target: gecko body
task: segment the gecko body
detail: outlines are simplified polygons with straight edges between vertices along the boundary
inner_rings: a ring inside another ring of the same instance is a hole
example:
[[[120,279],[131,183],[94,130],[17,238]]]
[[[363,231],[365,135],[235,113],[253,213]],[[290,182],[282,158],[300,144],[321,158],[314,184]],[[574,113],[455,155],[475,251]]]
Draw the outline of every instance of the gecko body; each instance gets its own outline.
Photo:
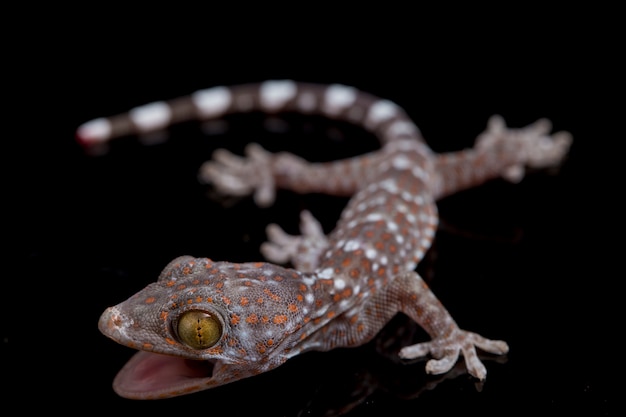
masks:
[[[477,356],[475,347],[498,355],[508,352],[508,345],[461,329],[414,270],[430,246],[438,224],[436,201],[441,197],[500,176],[515,182],[522,178],[525,166],[546,167],[557,165],[568,150],[572,138],[565,132],[549,135],[550,125],[544,119],[523,129],[507,129],[500,117],[492,118],[472,149],[438,155],[429,150],[418,129],[401,108],[395,104],[347,86],[306,84],[286,80],[202,90],[186,97],[145,105],[114,117],[95,119],[78,127],[77,138],[86,148],[102,145],[120,136],[154,131],[185,120],[218,118],[230,113],[254,111],[315,114],[356,124],[378,136],[382,146],[375,152],[334,162],[312,163],[289,153],[272,154],[252,143],[242,158],[220,149],[201,167],[199,177],[227,195],[252,195],[259,206],[272,205],[276,188],[352,196],[334,229],[327,237],[308,210],[301,213],[301,236],[290,236],[275,225],[268,226],[268,241],[260,248],[268,261],[237,264],[187,256],[177,258],[165,267],[158,280],[123,302],[104,311],[98,328],[115,341],[139,350],[116,376],[113,389],[124,397],[142,399],[165,398],[203,390],[269,371],[302,352],[362,345],[373,338],[393,316],[402,311],[426,330],[432,340],[402,348],[399,356],[408,359],[431,355],[425,369],[432,374],[448,372],[462,354],[470,374],[484,380],[487,371]]]

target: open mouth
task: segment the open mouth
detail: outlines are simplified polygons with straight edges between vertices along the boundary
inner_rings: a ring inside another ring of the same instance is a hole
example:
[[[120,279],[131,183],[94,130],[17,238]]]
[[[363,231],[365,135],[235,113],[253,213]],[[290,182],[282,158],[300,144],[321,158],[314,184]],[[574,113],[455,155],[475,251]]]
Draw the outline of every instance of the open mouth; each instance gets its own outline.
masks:
[[[217,361],[199,361],[142,351],[138,351],[119,372],[113,381],[113,389],[121,396],[133,399],[150,399],[165,398],[197,391],[206,387],[213,375],[213,371]]]

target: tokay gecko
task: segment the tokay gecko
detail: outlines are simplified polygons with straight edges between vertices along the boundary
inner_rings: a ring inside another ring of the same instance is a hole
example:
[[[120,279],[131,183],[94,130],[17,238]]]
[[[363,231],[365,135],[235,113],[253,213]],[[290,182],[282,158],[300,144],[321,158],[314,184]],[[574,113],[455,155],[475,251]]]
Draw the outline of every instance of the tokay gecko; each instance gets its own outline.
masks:
[[[270,153],[254,143],[247,146],[244,158],[220,149],[200,169],[199,178],[225,195],[252,196],[258,207],[272,205],[278,188],[304,193],[322,193],[351,197],[332,232],[325,236],[319,223],[307,210],[300,213],[301,236],[291,236],[276,225],[267,226],[268,240],[260,249],[268,262],[233,263],[183,255],[169,263],[155,282],[121,303],[105,310],[98,323],[102,333],[123,345],[139,350],[117,374],[112,387],[120,396],[137,399],[167,398],[208,389],[272,370],[290,358],[307,351],[359,346],[371,340],[396,313],[405,313],[428,333],[430,340],[401,348],[399,356],[408,359],[429,356],[425,372],[436,374],[448,372],[461,355],[470,374],[483,381],[487,372],[475,348],[495,354],[507,354],[508,344],[460,328],[415,270],[431,244],[438,224],[437,199],[500,176],[515,183],[522,179],[526,167],[539,168],[557,166],[568,152],[572,137],[564,131],[550,135],[550,122],[542,119],[522,129],[508,129],[501,117],[493,116],[472,149],[436,155],[425,143],[417,127],[397,104],[343,85],[317,85],[284,80],[201,90],[189,96],[145,105],[116,116],[91,120],[78,127],[77,139],[85,148],[96,148],[119,136],[152,132],[182,121],[216,119],[227,114],[255,111],[267,113],[294,112],[350,122],[374,134],[382,142],[379,151],[337,161],[312,163],[290,153]]]

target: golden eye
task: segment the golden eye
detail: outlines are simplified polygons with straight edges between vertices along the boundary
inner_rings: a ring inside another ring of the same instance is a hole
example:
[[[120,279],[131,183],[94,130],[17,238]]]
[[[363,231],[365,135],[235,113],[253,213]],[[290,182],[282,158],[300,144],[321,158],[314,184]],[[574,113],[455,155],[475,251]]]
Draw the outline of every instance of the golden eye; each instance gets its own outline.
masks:
[[[222,334],[222,326],[218,318],[213,315],[202,311],[193,310],[183,313],[178,322],[177,332],[181,342],[194,349],[200,350],[209,348],[218,342]]]

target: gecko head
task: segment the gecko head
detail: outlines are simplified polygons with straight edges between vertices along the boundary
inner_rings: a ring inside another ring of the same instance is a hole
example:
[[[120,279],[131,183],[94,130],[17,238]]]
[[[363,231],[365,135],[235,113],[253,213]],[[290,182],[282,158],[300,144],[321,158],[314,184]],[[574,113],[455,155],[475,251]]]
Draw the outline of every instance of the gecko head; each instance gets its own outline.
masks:
[[[160,275],[159,279],[120,304],[107,308],[100,318],[99,329],[103,334],[121,344],[139,350],[119,372],[113,383],[114,390],[123,397],[138,399],[166,398],[211,388],[273,368],[284,361],[291,346],[292,335],[300,329],[303,315],[309,310],[303,305],[305,296],[295,271],[264,263],[234,264],[187,257],[180,257],[171,262]]]

